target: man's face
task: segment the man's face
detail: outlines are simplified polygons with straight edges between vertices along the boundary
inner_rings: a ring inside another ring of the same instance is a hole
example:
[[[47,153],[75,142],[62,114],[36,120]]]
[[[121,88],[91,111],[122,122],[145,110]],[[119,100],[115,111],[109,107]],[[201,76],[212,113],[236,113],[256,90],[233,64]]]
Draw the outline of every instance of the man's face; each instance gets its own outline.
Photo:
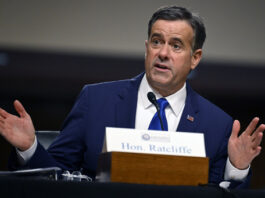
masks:
[[[195,68],[199,62],[203,51],[199,49],[192,53],[192,46],[194,34],[192,27],[184,20],[169,21],[165,20],[157,20],[152,27],[150,36],[148,41],[146,41],[146,47],[145,68],[147,79],[149,84],[164,97],[172,94],[179,90],[184,84],[191,69]]]

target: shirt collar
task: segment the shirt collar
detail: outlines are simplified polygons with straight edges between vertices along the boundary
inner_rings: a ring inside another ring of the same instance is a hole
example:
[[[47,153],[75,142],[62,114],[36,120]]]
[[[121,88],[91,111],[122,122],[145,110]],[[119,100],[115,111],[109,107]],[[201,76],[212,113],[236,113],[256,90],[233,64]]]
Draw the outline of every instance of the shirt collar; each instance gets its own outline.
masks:
[[[180,90],[173,94],[166,97],[166,98],[169,103],[170,108],[171,108],[176,116],[180,113],[182,109],[185,104],[185,102],[187,94],[186,87],[186,82],[183,87]],[[146,109],[153,105],[152,104],[148,99],[147,96],[148,91],[149,92],[153,92],[158,100],[159,98],[163,97],[160,94],[150,87],[146,78],[146,74],[145,74],[141,82],[139,89],[140,97],[140,101],[141,99],[144,108]]]

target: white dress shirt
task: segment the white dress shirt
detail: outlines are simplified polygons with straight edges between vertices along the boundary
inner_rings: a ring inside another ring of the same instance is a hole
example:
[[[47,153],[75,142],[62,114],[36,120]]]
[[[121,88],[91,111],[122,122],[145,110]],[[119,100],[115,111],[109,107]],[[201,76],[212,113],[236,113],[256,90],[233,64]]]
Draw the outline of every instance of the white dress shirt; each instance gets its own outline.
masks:
[[[154,105],[148,100],[147,95],[148,92],[153,92],[155,95],[157,100],[158,99],[162,98],[162,96],[150,87],[148,83],[145,75],[142,80],[139,89],[138,94],[138,98],[136,111],[135,128],[138,129],[144,129],[144,130],[148,129],[150,123],[153,117],[157,110],[156,109]],[[165,112],[168,124],[168,131],[176,131],[185,105],[185,101],[187,93],[186,92],[186,83],[179,91],[167,97],[165,97],[167,100],[169,104],[165,109]]]

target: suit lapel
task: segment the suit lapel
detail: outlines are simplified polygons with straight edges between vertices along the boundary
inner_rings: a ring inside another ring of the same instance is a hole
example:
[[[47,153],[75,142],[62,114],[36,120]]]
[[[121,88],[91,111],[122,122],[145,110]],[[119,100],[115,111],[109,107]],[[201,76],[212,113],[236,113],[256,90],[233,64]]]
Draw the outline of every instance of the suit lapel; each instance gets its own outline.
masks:
[[[144,74],[142,73],[134,78],[130,80],[130,81],[127,86],[118,93],[118,99],[115,107],[116,117],[116,125],[117,127],[128,128],[135,128],[135,119],[137,102],[138,92],[139,86]]]
[[[181,117],[177,131],[184,132],[196,132],[197,125],[199,120],[198,119],[198,115],[199,109],[198,111],[198,106],[196,103],[196,94],[192,89],[188,83],[186,84],[187,90],[187,96],[184,109]]]
[[[130,80],[130,82],[121,90],[119,92],[117,96],[118,98],[115,108],[116,126],[123,128],[135,128],[135,119],[137,102],[138,92],[139,87],[142,79],[145,73],[143,73]],[[187,96],[184,109],[178,126],[177,131],[188,132],[196,132],[197,125],[199,120],[198,119],[198,115],[199,111],[198,106],[196,102],[196,93],[192,89],[188,83],[186,84],[187,90]]]

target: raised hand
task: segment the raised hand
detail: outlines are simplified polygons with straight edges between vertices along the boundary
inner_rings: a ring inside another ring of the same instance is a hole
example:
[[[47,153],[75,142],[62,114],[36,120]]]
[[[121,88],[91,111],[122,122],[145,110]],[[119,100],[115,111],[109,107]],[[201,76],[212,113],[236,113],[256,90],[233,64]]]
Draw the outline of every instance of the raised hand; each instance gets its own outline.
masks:
[[[0,108],[0,134],[10,143],[14,146],[23,151],[26,150],[31,147],[31,146],[34,142],[35,136],[35,131],[31,118],[22,105],[18,100],[14,100],[14,106],[19,115],[19,117],[11,114]]]
[[[264,129],[265,131],[265,125],[263,124],[262,124],[257,127],[258,121],[259,123],[259,118],[255,117],[250,123],[244,132],[239,136],[238,136],[240,129],[240,122],[237,120],[234,121],[232,132],[228,143],[228,153],[230,161],[233,165],[234,166],[239,169],[246,169],[250,164],[255,157],[261,152],[261,148],[260,144],[262,140],[263,134]]]

